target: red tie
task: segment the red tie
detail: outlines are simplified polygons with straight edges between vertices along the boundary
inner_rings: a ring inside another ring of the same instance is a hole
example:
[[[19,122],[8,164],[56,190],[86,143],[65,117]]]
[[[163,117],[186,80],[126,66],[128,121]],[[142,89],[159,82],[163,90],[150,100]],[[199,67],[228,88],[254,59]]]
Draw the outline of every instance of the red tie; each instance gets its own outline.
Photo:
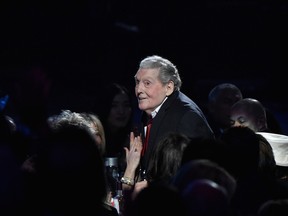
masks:
[[[146,151],[148,146],[148,142],[150,134],[150,130],[152,125],[152,121],[153,119],[150,115],[147,125],[146,130],[146,134],[144,143],[141,154],[143,156]]]

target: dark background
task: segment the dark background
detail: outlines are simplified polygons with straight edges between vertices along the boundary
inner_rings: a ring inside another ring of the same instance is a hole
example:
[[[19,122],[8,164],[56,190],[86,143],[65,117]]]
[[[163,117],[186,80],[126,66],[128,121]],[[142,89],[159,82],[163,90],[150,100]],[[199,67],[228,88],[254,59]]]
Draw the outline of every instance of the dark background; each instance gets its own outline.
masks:
[[[1,72],[0,89],[12,94],[16,82],[22,79],[29,70],[41,71],[51,85],[49,89],[49,108],[51,113],[56,112],[60,109],[69,109],[77,111],[84,110],[97,100],[98,94],[104,94],[103,89],[109,82],[118,82],[124,84],[134,92],[134,75],[137,70],[140,60],[149,55],[158,54],[169,59],[177,66],[183,81],[182,91],[204,108],[208,93],[213,86],[222,82],[231,82],[235,84],[242,90],[244,97],[253,97],[257,99],[274,112],[286,131],[288,118],[288,106],[286,93],[287,81],[286,83],[288,36],[288,1],[270,0],[255,1],[245,0],[216,0],[180,1],[152,0],[140,1],[126,0],[122,1],[84,0],[77,2],[67,0],[51,1],[12,1],[1,1],[0,12],[1,16],[0,27],[0,44]]]

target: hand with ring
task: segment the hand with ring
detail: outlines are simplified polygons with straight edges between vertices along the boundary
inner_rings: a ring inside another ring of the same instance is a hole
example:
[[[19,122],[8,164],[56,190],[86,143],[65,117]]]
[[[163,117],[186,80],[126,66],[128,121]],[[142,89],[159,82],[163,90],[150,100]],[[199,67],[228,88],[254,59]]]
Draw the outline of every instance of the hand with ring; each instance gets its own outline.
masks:
[[[126,161],[127,165],[124,174],[124,176],[129,178],[134,179],[135,177],[136,170],[140,163],[142,147],[142,141],[141,136],[139,136],[135,137],[133,132],[131,132],[130,135],[130,148],[124,147],[124,148],[126,155]]]

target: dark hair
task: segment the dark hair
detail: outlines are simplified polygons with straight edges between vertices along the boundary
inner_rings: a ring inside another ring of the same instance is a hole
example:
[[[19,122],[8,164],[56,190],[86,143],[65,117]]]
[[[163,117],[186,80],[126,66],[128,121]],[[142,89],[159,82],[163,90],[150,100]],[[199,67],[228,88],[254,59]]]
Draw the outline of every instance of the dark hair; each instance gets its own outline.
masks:
[[[270,177],[274,178],[276,175],[276,163],[272,147],[271,146],[267,139],[262,135],[260,134],[256,134],[259,139],[259,150],[260,148],[259,155],[259,168],[260,174]]]
[[[109,113],[111,109],[113,100],[116,95],[121,94],[125,94],[129,97],[129,101],[131,104],[132,107],[132,97],[129,91],[125,86],[118,83],[111,83],[104,88],[103,92],[100,93],[99,98],[97,98],[92,107],[92,109],[93,113],[97,114],[104,125],[106,124],[105,122],[107,119],[109,115]],[[100,104],[99,102],[100,100]]]
[[[152,153],[151,158],[148,165],[147,172],[147,178],[150,182],[153,181],[164,181],[162,182],[170,181],[170,178],[174,176],[181,164],[182,157],[184,150],[189,144],[190,140],[186,135],[179,133],[171,132],[161,139],[156,147]]]
[[[220,138],[225,144],[225,148],[227,151],[227,162],[225,166],[230,173],[237,178],[245,176],[252,174],[258,173],[259,161],[259,139],[255,132],[251,129],[247,127],[231,127],[224,131],[224,132]]]
[[[39,180],[39,186],[40,195],[47,201],[53,203],[53,205],[62,205],[64,200],[71,205],[75,204],[91,206],[91,202],[100,204],[106,198],[107,190],[107,184],[105,175],[104,164],[101,154],[92,135],[84,128],[73,125],[66,125],[56,130],[51,130],[47,140],[39,150],[36,160],[36,164],[37,176]]]

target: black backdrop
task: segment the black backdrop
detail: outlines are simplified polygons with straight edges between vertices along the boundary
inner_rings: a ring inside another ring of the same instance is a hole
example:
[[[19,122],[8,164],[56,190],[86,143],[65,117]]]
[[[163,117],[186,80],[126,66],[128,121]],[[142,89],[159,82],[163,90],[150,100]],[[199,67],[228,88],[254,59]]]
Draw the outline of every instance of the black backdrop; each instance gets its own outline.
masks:
[[[97,98],[97,94],[104,94],[101,90],[108,82],[118,82],[124,84],[133,91],[134,85],[133,78],[140,60],[148,55],[157,54],[164,56],[176,64],[183,80],[183,91],[190,96],[200,104],[205,102],[209,90],[216,84],[220,82],[233,82],[241,88],[245,97],[255,97],[275,111],[282,114],[287,112],[286,81],[283,77],[287,71],[288,5],[286,1],[273,0],[253,1],[249,0],[221,1],[217,0],[179,1],[150,0],[142,1],[127,0],[123,1],[101,1],[84,0],[77,3],[62,0],[53,2],[49,1],[26,1],[1,1],[1,34],[0,38],[1,52],[1,88],[9,92],[13,87],[15,80],[19,79],[21,73],[36,67],[44,71],[52,84],[50,100],[51,113],[65,107],[76,110],[84,110]]]

